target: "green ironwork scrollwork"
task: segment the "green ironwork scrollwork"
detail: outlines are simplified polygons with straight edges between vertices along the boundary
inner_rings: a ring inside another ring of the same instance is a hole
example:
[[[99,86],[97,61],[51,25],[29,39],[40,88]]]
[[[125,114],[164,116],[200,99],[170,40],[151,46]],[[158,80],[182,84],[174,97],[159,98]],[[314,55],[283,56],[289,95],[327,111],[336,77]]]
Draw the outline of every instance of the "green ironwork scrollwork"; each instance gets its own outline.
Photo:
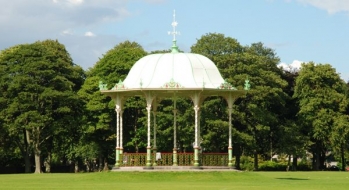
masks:
[[[217,88],[222,89],[230,89],[235,90],[237,89],[230,84],[230,83],[225,80],[224,83],[223,83]]]
[[[166,88],[182,88],[182,87],[179,83],[174,81],[174,79],[172,79],[168,82],[166,83],[161,87]]]
[[[125,89],[125,84],[124,86],[123,81],[119,80],[119,82],[115,84],[115,86],[111,89],[114,90]]]
[[[250,90],[250,84],[248,79],[246,79],[245,82],[244,86],[244,90]]]
[[[106,84],[101,81],[99,81],[99,90],[109,90],[107,88],[107,84]]]

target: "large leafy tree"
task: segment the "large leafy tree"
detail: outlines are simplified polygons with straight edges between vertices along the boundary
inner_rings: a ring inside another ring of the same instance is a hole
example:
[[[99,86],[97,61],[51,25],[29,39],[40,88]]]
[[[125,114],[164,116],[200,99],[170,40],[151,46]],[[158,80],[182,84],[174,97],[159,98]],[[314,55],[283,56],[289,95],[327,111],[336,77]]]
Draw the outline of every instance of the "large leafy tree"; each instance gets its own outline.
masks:
[[[129,71],[135,62],[147,54],[139,44],[135,42],[127,41],[120,43],[110,50],[87,72],[87,78],[78,95],[86,102],[86,111],[84,119],[85,134],[82,138],[83,145],[81,149],[87,146],[91,147],[90,150],[94,150],[91,154],[83,155],[84,151],[76,151],[81,153],[79,156],[90,159],[99,158],[100,163],[115,160],[111,157],[114,153],[115,147],[115,102],[108,97],[100,93],[98,86],[100,80],[108,84],[109,89],[121,80],[125,79]],[[130,134],[135,138],[138,136],[133,134],[139,132],[138,127],[138,122],[139,114],[142,113],[139,107],[140,102],[138,98],[130,98],[135,101],[127,101],[124,110],[124,123],[124,136],[126,148],[128,151],[130,146],[138,148],[139,140],[133,139],[132,141]]]
[[[234,119],[234,152],[236,156],[236,165],[239,169],[239,161],[243,150],[247,153],[249,152],[253,154],[255,159],[255,169],[258,169],[258,154],[266,155],[264,154],[270,150],[270,143],[276,138],[271,135],[281,128],[281,126],[278,119],[285,107],[285,99],[288,95],[282,89],[288,85],[286,81],[282,79],[282,70],[277,67],[279,60],[275,53],[272,49],[266,47],[261,43],[255,43],[248,46],[243,46],[238,43],[236,39],[226,37],[222,34],[210,33],[201,37],[191,48],[192,52],[203,54],[212,60],[220,70],[223,77],[229,82],[239,88],[243,86],[245,79],[249,79],[253,90],[243,97],[238,100],[233,112]],[[219,126],[224,126],[217,121],[227,122],[227,114],[223,114],[224,117],[209,123]],[[226,108],[223,103],[219,103],[220,109],[224,113]],[[207,131],[208,135],[210,130],[216,127],[208,127]]]
[[[274,135],[280,137],[277,142],[278,146],[277,146],[280,152],[285,153],[289,156],[288,163],[289,167],[291,164],[291,155],[293,157],[291,170],[297,170],[297,161],[299,157],[303,157],[305,156],[307,144],[309,144],[309,139],[307,133],[303,130],[302,123],[297,121],[297,114],[299,110],[299,107],[295,98],[293,98],[294,90],[296,79],[298,75],[299,69],[293,69],[291,70],[283,70],[283,77],[288,83],[288,87],[284,88],[284,92],[288,94],[288,98],[286,98],[286,109],[285,113],[280,119],[281,124],[282,126],[280,130]]]
[[[25,159],[26,172],[30,171],[30,155],[33,151],[35,159],[35,173],[41,173],[41,156],[47,146],[47,142],[51,140],[58,129],[62,128],[72,120],[77,118],[71,117],[72,113],[79,108],[79,100],[76,92],[80,87],[83,82],[83,72],[82,68],[74,64],[70,56],[63,45],[57,41],[49,40],[44,41],[39,41],[32,44],[25,44],[12,47],[2,51],[0,55],[1,75],[0,81],[2,93],[1,97],[1,101],[5,108],[1,110],[1,116],[8,131],[14,143],[18,145]]]
[[[344,142],[340,136],[344,135],[345,139],[347,137],[347,133],[345,129],[348,123],[347,116],[344,115],[347,106],[346,87],[345,83],[336,71],[330,64],[316,64],[313,62],[309,62],[311,63],[303,64],[296,81],[294,96],[297,100],[300,108],[298,113],[298,117],[309,136],[310,136],[312,144],[310,148],[313,155],[313,169],[316,170],[323,169],[327,150],[332,150],[331,145],[334,148],[340,149]],[[331,139],[336,143],[331,143]]]

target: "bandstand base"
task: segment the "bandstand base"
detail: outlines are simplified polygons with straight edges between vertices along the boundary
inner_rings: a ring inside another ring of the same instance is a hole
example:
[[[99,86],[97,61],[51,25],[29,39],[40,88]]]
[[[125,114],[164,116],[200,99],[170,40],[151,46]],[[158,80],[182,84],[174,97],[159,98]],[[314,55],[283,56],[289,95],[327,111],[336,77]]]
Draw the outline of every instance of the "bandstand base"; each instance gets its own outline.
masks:
[[[111,171],[119,172],[126,171],[241,171],[234,168],[226,166],[156,166],[148,167],[135,166],[131,167],[122,167],[116,168],[114,167]]]

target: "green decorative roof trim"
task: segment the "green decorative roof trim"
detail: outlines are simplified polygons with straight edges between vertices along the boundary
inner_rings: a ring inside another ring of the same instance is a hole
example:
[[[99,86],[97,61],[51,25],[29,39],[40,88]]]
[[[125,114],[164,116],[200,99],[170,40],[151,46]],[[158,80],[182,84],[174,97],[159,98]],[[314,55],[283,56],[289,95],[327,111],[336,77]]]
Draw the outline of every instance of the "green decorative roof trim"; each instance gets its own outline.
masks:
[[[248,79],[246,79],[245,82],[244,86],[244,90],[250,90],[250,84]]]
[[[119,82],[115,84],[115,86],[111,89],[114,90],[125,89],[125,85],[124,85],[123,81],[119,80]]]
[[[99,81],[99,90],[109,90],[107,88],[107,84],[105,84],[101,81]]]
[[[220,89],[231,89],[235,90],[237,89],[230,84],[230,83],[225,80],[224,83],[223,83],[217,88]]]
[[[183,86],[179,84],[179,83],[174,81],[173,78],[170,80],[171,81],[166,83],[161,87],[164,88],[183,88]]]

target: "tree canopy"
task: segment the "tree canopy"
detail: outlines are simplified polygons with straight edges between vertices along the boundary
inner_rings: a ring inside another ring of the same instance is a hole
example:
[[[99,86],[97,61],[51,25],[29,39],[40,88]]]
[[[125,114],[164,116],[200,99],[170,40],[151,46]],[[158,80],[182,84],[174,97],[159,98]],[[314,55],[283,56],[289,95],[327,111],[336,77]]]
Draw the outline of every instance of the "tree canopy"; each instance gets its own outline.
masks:
[[[43,167],[47,173],[53,165],[71,165],[78,171],[80,166],[86,166],[86,171],[108,169],[108,165],[115,163],[116,116],[115,111],[115,102],[110,98],[100,93],[98,86],[100,81],[108,84],[107,89],[111,88],[120,81],[124,80],[135,62],[148,54],[138,42],[125,41],[118,44],[104,54],[94,65],[86,71],[74,63],[64,45],[54,40],[46,40],[28,44],[21,44],[2,50],[0,54],[0,165],[11,166],[24,165],[26,173],[31,171],[34,164],[36,173],[40,173]],[[233,153],[235,157],[235,164],[238,169],[251,162],[244,161],[250,157],[254,164],[252,169],[259,170],[258,161],[272,159],[274,155],[287,155],[289,164],[293,156],[293,169],[297,168],[297,158],[311,154],[313,170],[325,169],[324,164],[329,155],[337,154],[344,170],[349,146],[349,131],[348,86],[330,64],[304,63],[300,70],[286,71],[278,67],[280,60],[275,51],[260,42],[242,46],[237,39],[217,33],[207,33],[199,38],[191,48],[191,52],[204,55],[214,62],[225,80],[239,89],[243,89],[246,80],[250,81],[251,89],[242,97],[235,100],[232,111]],[[206,99],[200,109],[201,118],[200,123],[201,137],[199,141],[203,152],[226,152],[228,148],[228,106],[223,97],[211,97]],[[140,97],[131,97],[124,102],[123,113],[123,147],[125,152],[142,152],[146,150],[147,119],[144,99]],[[194,113],[190,99],[176,97],[177,129],[177,147],[180,152],[193,152],[192,144],[194,133]],[[158,151],[169,152],[173,150],[173,121],[174,99],[160,99],[156,109],[157,126],[157,140],[156,147]],[[166,53],[170,50],[157,50],[149,53]]]
[[[53,139],[55,134],[68,123],[77,118],[72,117],[76,111],[81,110],[78,97],[76,92],[80,87],[84,79],[84,73],[81,67],[73,64],[72,60],[62,44],[52,40],[40,41],[31,44],[26,44],[12,47],[2,51],[0,55],[1,72],[0,84],[2,92],[1,95],[1,102],[4,109],[1,110],[1,115],[6,129],[12,138],[13,142],[17,144],[26,160],[26,166],[30,168],[28,157],[33,149],[35,157],[35,173],[41,173],[41,155],[45,146],[48,141]]]

